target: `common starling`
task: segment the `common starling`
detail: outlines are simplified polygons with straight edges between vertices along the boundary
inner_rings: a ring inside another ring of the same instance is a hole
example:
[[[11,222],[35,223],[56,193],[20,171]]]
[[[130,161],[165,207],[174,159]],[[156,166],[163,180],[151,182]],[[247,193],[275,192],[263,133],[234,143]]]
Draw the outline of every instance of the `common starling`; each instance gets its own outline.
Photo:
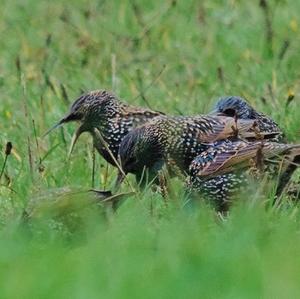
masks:
[[[171,174],[187,175],[190,164],[194,158],[209,147],[211,143],[238,135],[253,136],[256,134],[248,131],[254,124],[254,120],[237,120],[231,117],[221,116],[208,116],[202,115],[193,117],[174,117],[162,116],[154,119],[130,132],[122,141],[119,152],[121,164],[123,170],[125,174],[130,173],[135,173],[138,183],[145,174],[145,170],[147,170],[148,176],[148,181],[152,181],[160,170],[166,165]]]
[[[127,135],[129,131],[153,118],[163,114],[163,113],[144,108],[134,106],[123,103],[113,94],[104,90],[95,90],[82,95],[73,103],[67,115],[64,117],[45,134],[50,133],[53,129],[57,128],[66,123],[76,121],[80,123],[79,127],[76,131],[72,139],[69,153],[70,155],[80,135],[85,132],[89,132],[93,138],[93,143],[98,152],[106,161],[115,166],[117,161],[117,156],[120,144],[123,138]]]
[[[228,208],[228,204],[234,196],[240,193],[241,189],[246,189],[249,182],[249,177],[260,178],[262,173],[263,175],[267,174],[274,177],[280,174],[279,183],[285,179],[286,174],[291,166],[297,167],[297,163],[299,163],[300,151],[300,145],[292,145],[274,142],[264,141],[249,142],[240,140],[236,141],[227,140],[214,143],[208,148],[197,156],[190,165],[189,172],[190,175],[187,181],[188,187],[192,190],[196,190],[212,199],[220,209]]]
[[[283,131],[273,119],[266,115],[256,110],[244,99],[240,97],[236,96],[227,96],[219,99],[214,108],[211,114],[220,114],[230,116],[234,116],[241,119],[252,119],[256,121],[256,126],[258,127],[258,131],[273,132],[277,132],[274,134],[269,134],[261,137],[273,142],[287,143],[285,135]],[[296,164],[300,161],[295,161],[300,158],[295,158],[296,160],[287,167],[286,171],[282,174],[276,191],[277,197],[281,194],[290,180],[294,172],[297,168]]]
[[[285,142],[284,137],[284,133],[278,125],[273,119],[266,115],[256,110],[244,99],[240,97],[236,96],[226,96],[228,97],[223,97],[219,99],[214,108],[211,114],[221,114],[238,118],[239,119],[251,119],[256,121],[256,125],[259,131],[268,132],[274,132],[274,135],[270,134],[266,135],[268,140],[279,142]]]

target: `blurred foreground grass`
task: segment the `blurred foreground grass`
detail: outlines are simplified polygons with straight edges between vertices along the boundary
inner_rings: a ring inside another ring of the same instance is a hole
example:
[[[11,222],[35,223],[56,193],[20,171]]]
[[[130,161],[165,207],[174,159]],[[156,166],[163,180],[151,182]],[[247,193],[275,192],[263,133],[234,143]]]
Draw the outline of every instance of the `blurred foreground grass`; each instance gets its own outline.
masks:
[[[268,199],[268,192],[259,196],[251,194],[235,207],[227,220],[217,219],[212,210],[201,203],[197,206],[183,209],[184,201],[181,184],[176,182],[173,201],[166,207],[158,195],[148,191],[136,197],[128,198],[115,215],[96,206],[84,208],[80,203],[86,199],[86,195],[79,193],[73,207],[61,215],[41,204],[42,209],[35,221],[29,223],[21,221],[24,208],[36,201],[59,200],[55,193],[63,188],[78,190],[90,189],[93,160],[89,135],[82,137],[70,162],[66,161],[66,153],[75,125],[69,125],[44,139],[39,136],[66,112],[70,103],[83,91],[101,88],[109,89],[130,103],[147,106],[173,114],[207,113],[218,96],[235,94],[246,97],[255,107],[273,116],[285,130],[289,139],[299,143],[300,112],[299,108],[300,46],[299,1],[269,0],[267,11],[256,1],[105,1],[0,1],[0,88],[1,94],[0,117],[0,143],[4,151],[6,142],[11,141],[16,152],[9,159],[0,187],[0,298],[155,298],[299,298],[300,260],[299,213],[297,205],[288,203],[277,209],[266,209],[263,202]],[[100,157],[96,156],[95,188],[110,189],[116,171],[107,165]],[[266,14],[272,26],[266,28]],[[287,99],[293,95],[294,99],[289,104]]]

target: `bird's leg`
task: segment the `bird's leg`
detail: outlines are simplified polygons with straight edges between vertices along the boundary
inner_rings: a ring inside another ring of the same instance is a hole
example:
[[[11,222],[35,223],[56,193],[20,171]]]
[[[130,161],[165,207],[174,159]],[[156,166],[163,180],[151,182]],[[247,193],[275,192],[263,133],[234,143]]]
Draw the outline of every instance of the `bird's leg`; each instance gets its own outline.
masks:
[[[169,171],[167,165],[164,165],[158,172],[158,180],[160,191],[161,194],[165,201],[167,201],[167,200],[170,195],[170,191],[169,186],[170,188],[169,179]]]
[[[164,200],[166,201],[168,196],[167,179],[164,173],[162,171],[160,172],[159,172],[158,176],[160,191]]]
[[[260,172],[264,171],[263,170],[264,162],[264,158],[262,150],[264,145],[262,142],[261,145],[257,150],[257,152],[255,158],[255,163],[256,169]]]
[[[257,150],[255,157],[252,158],[249,162],[249,174],[254,178],[258,179],[260,178],[262,173],[263,173],[264,167],[264,157],[262,151],[264,144],[263,146],[263,142],[260,147]]]

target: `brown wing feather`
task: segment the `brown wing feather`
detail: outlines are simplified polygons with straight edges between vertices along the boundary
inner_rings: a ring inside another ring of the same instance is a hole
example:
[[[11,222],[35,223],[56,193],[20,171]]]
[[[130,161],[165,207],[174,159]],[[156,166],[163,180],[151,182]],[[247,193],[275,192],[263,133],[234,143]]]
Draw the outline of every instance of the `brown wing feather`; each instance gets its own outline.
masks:
[[[226,169],[226,171],[237,164],[242,163],[256,156],[258,150],[261,146],[261,143],[255,143],[249,144],[245,142],[241,141],[235,143],[235,146],[231,149],[220,149],[220,152],[216,156],[213,161],[210,162],[198,172],[198,176],[206,176],[211,175],[217,173]]]
[[[205,131],[200,131],[197,139],[201,142],[205,142],[209,143],[229,138],[230,137],[247,132],[254,126],[255,122],[254,120],[245,120],[241,119],[236,121],[234,118],[230,117],[219,116],[217,117],[205,118],[208,123],[212,123],[211,128]]]
[[[232,144],[234,144],[231,149],[224,149],[220,148],[220,152],[216,156],[213,161],[209,163],[198,172],[198,176],[208,176],[213,174],[217,174],[231,171],[238,167],[248,167],[251,159],[253,159],[257,156],[260,149],[263,156],[263,159],[272,157],[283,153],[292,147],[291,146],[284,144],[273,143],[269,142],[265,143],[259,142],[253,142],[251,143],[247,142],[239,141]]]

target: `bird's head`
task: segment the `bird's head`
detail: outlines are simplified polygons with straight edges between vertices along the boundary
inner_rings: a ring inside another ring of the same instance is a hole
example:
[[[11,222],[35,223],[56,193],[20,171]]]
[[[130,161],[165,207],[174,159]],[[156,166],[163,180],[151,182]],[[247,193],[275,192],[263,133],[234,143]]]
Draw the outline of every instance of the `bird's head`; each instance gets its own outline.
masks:
[[[136,175],[137,179],[141,178],[143,174],[146,170],[153,172],[154,176],[159,169],[156,168],[162,163],[163,157],[162,147],[156,135],[151,132],[147,131],[147,125],[134,129],[134,130],[127,134],[122,141],[120,145],[119,152],[119,157],[121,166],[125,175],[129,173],[132,173]]]
[[[212,110],[211,114],[222,114],[233,117],[235,116],[239,118],[240,119],[251,119],[255,118],[255,112],[254,108],[249,105],[246,100],[240,97],[236,96],[230,96],[226,97],[223,97],[219,99],[215,106],[213,112]]]
[[[77,99],[74,102],[71,106],[68,113],[59,121],[43,135],[46,136],[55,129],[67,123],[76,121],[80,123],[80,125],[74,134],[70,150],[70,154],[73,149],[77,140],[82,133],[87,132],[92,132],[94,128],[100,125],[105,121],[107,105],[111,102],[116,100],[116,97],[112,94],[106,91],[102,90],[96,90],[82,95]]]

